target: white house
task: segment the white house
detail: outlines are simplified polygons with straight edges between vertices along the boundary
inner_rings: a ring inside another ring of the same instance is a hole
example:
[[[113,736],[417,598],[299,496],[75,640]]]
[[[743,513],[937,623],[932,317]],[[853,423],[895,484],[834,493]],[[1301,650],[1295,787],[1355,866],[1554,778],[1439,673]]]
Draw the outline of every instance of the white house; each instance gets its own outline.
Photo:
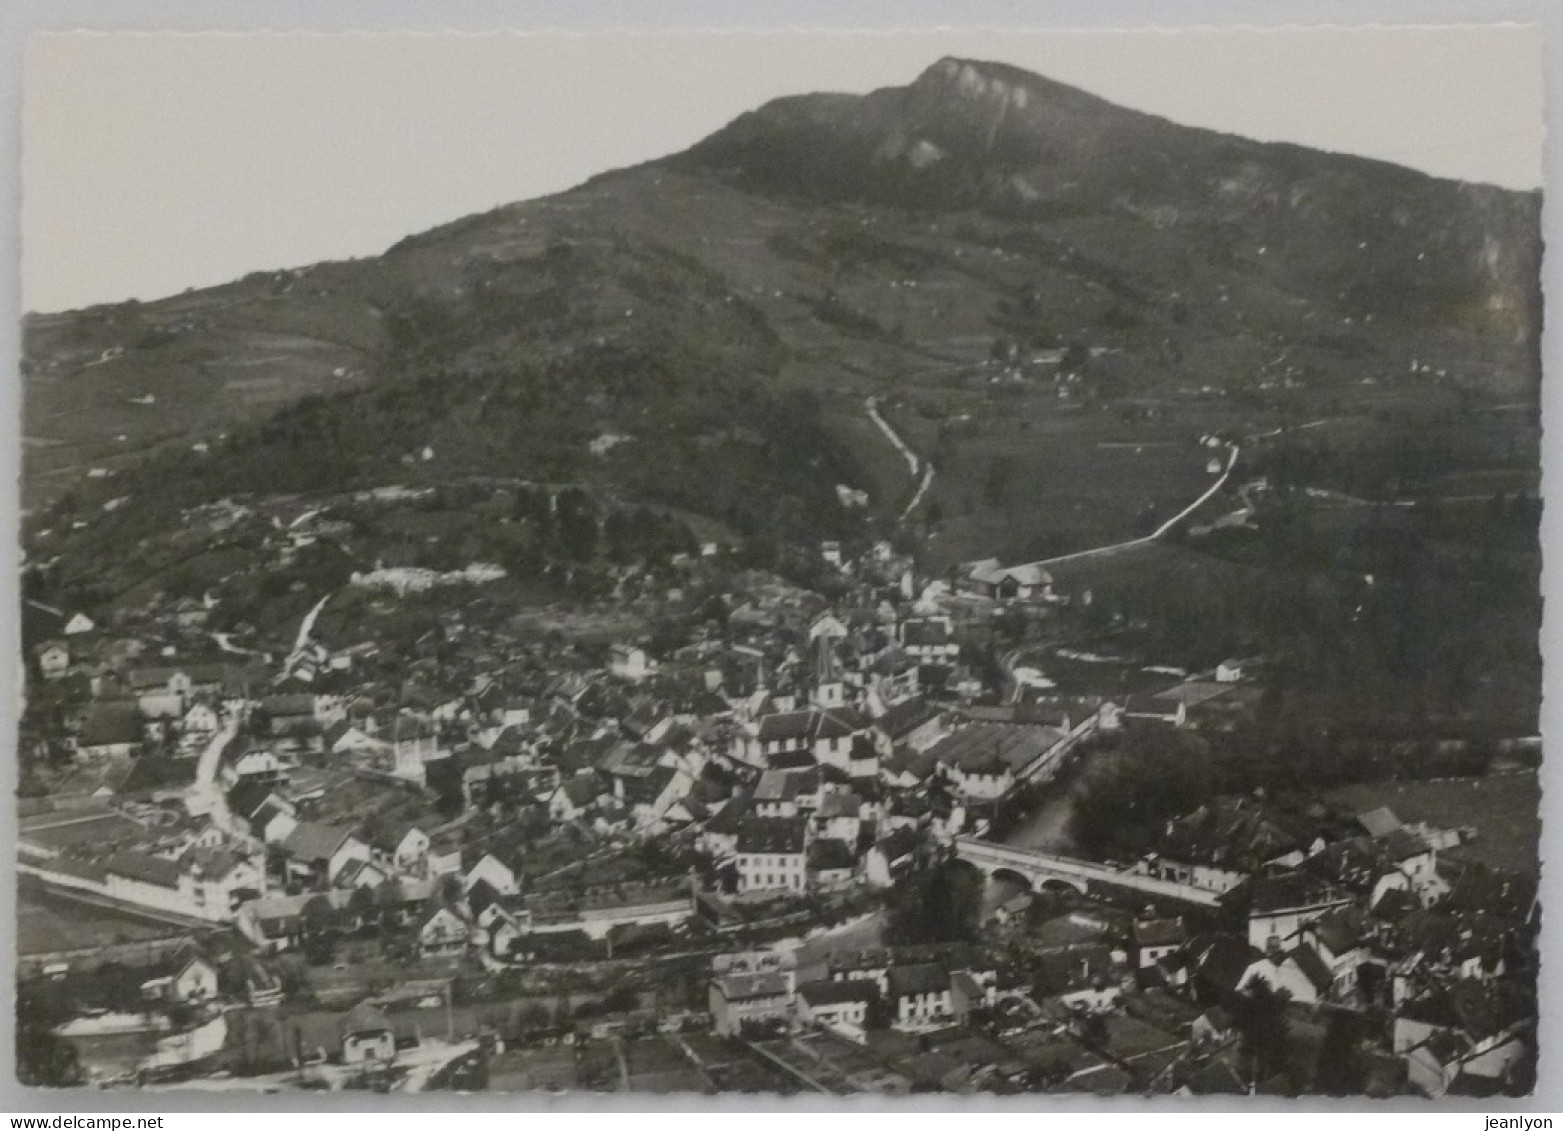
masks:
[[[1458,979],[1398,1008],[1392,1034],[1392,1050],[1407,1062],[1412,1085],[1431,1097],[1440,1098],[1463,1075],[1484,1086],[1483,1092],[1497,1091],[1507,1076],[1527,1054],[1527,1045],[1535,1027],[1535,1000],[1512,982],[1475,982]]]
[[[284,766],[275,753],[268,749],[253,749],[244,753],[237,758],[226,776],[235,781],[248,781],[270,784],[280,781],[284,775]]]
[[[851,790],[834,789],[822,796],[814,813],[817,834],[820,838],[840,840],[855,845],[866,818],[871,819],[881,811],[881,806],[866,802]]]
[[[743,822],[738,831],[736,845],[736,863],[738,874],[738,889],[740,893],[757,891],[802,892],[807,884],[808,822],[802,818],[753,818]]]
[[[480,881],[485,881],[502,895],[515,895],[519,889],[514,872],[506,865],[491,854],[486,854],[467,872],[464,883],[464,890],[468,892]]]
[[[1387,860],[1410,881],[1411,886],[1425,906],[1448,891],[1448,884],[1438,875],[1437,854],[1424,839],[1405,829],[1397,829],[1378,839],[1377,843]]]
[[[1199,862],[1191,863],[1175,860],[1157,854],[1153,854],[1133,864],[1131,871],[1221,894],[1231,891],[1246,879],[1246,873]]]
[[[467,923],[449,907],[440,907],[428,916],[419,927],[418,935],[420,951],[426,956],[446,956],[462,953],[468,944],[471,931]]]
[[[426,878],[430,879],[449,874],[458,874],[461,869],[461,844],[458,838],[442,833],[438,838],[430,837],[426,866]]]
[[[350,724],[343,725],[339,724],[340,729],[327,733],[331,753],[342,753],[387,750],[388,744],[368,734],[358,726]]]
[[[869,1007],[878,995],[878,984],[869,980],[840,980],[809,983],[798,988],[796,1010],[799,1021],[806,1025],[815,1024],[835,1028],[846,1027],[861,1030],[865,1024]]]
[[[313,716],[323,729],[345,720],[348,713],[348,701],[346,696],[330,694],[316,694],[313,698]]]
[[[1393,1028],[1392,1048],[1406,1062],[1410,1084],[1435,1100],[1449,1093],[1461,1078],[1476,1086],[1477,1094],[1491,1094],[1501,1089],[1528,1054],[1534,1027],[1535,1006],[1513,984],[1475,984],[1461,980],[1401,1007]]]
[[[353,1009],[342,1022],[342,1060],[344,1064],[380,1063],[389,1065],[395,1058],[395,1033],[385,1014],[372,1006],[361,1004]]]
[[[1176,952],[1187,940],[1187,933],[1180,919],[1135,920],[1132,933],[1137,956],[1136,961],[1136,971],[1143,972],[1151,970],[1164,958]]]
[[[264,864],[260,859],[229,848],[209,848],[196,846],[188,849],[180,859],[180,866],[187,875],[193,898],[200,906],[225,916],[236,912],[245,901],[264,894],[267,886]]]
[[[143,996],[149,999],[184,1004],[215,1000],[219,987],[218,970],[212,963],[197,954],[189,954],[171,972],[145,981],[141,987]]]
[[[331,882],[353,859],[368,862],[372,857],[371,847],[345,827],[302,820],[280,841],[280,846],[290,859],[290,868],[297,874],[308,876],[316,882]]]
[[[1331,911],[1351,905],[1354,901],[1350,895],[1307,874],[1294,871],[1271,876],[1258,876],[1251,882],[1248,934],[1249,945],[1256,950],[1267,952],[1273,945],[1288,945],[1303,927]]]
[[[856,875],[857,863],[854,846],[846,841],[822,838],[813,840],[809,847],[807,855],[808,880],[810,885],[822,888],[832,888],[851,882]]]
[[[179,862],[132,851],[114,854],[103,864],[101,882],[69,885],[96,890],[114,899],[184,916],[218,922],[231,920],[233,912],[225,899],[208,897],[208,889],[197,881],[190,871]]]
[[[279,808],[271,812],[260,829],[261,839],[268,844],[282,844],[300,823],[294,814]]]
[[[658,770],[648,779],[656,794],[650,801],[636,803],[633,808],[637,828],[646,830],[667,818],[677,804],[688,794],[693,783],[692,777],[681,768],[665,766],[659,766]],[[656,786],[660,780],[660,789]]]
[[[817,810],[821,802],[819,773],[814,770],[767,770],[762,773],[755,787],[752,799],[756,816],[764,818],[789,818]]]
[[[353,859],[339,870],[332,881],[335,887],[345,889],[363,888],[377,889],[391,878],[387,868],[372,860]]]
[[[70,651],[63,641],[51,641],[40,646],[36,653],[40,674],[47,680],[56,680],[62,678],[68,673],[70,666]]]
[[[81,635],[93,631],[96,627],[95,622],[84,614],[78,612],[67,621],[62,631],[67,636]]]
[[[1301,929],[1300,938],[1315,951],[1330,973],[1332,982],[1326,996],[1333,1001],[1351,1004],[1357,1000],[1359,985],[1359,972],[1373,956],[1371,948],[1365,943],[1359,923],[1351,910],[1328,913]]]
[[[1267,954],[1251,963],[1237,983],[1236,990],[1246,992],[1255,982],[1263,982],[1273,990],[1285,992],[1289,1001],[1301,1004],[1314,1004],[1327,999],[1334,982],[1333,976],[1313,947],[1305,943],[1286,952],[1273,945]]]
[[[965,591],[1000,601],[1043,599],[1051,599],[1053,579],[1046,569],[1036,563],[1003,568],[995,557],[961,564],[957,572],[957,585]]]
[[[853,748],[856,737],[869,733],[872,721],[860,711],[848,708],[818,709],[810,713],[808,730],[813,756],[820,764],[833,766],[851,774],[854,768]],[[864,772],[861,776],[872,776]]]
[[[1215,681],[1221,683],[1241,682],[1244,678],[1244,667],[1240,660],[1228,659],[1217,665],[1214,675]]]
[[[943,764],[950,781],[963,798],[973,801],[991,801],[1004,797],[1014,786],[1013,772],[1008,764],[998,755],[980,756],[968,756],[956,761]]]
[[[895,1009],[895,1027],[905,1029],[916,1029],[934,1027],[946,1022],[953,1014],[950,973],[938,965],[931,963],[891,967],[888,974],[889,998]]]
[[[415,826],[407,830],[393,851],[392,860],[395,867],[398,871],[408,875],[421,876],[425,874],[430,848],[430,839],[427,833]]]
[[[848,634],[848,627],[832,612],[825,612],[815,619],[812,623],[809,630],[809,638],[811,643],[821,638],[834,641],[844,639]]]
[[[126,679],[130,690],[136,698],[142,714],[148,718],[177,718],[183,715],[193,689],[193,683],[188,673],[178,669],[148,668],[132,670]]]
[[[950,618],[941,616],[909,618],[898,627],[899,642],[907,655],[925,662],[951,662],[960,655],[960,646],[955,638]]]
[[[882,837],[869,849],[864,862],[865,874],[871,883],[879,887],[888,887],[915,862],[918,845],[918,836],[911,828],[901,827]]]
[[[997,587],[997,596],[1002,600],[1026,600],[1051,598],[1053,579],[1046,569],[1037,564],[1026,564],[1005,569]]]
[[[645,651],[637,646],[626,644],[614,644],[610,650],[609,665],[610,672],[618,677],[638,682],[646,678],[650,670],[650,665]]]
[[[751,766],[764,768],[775,757],[807,749],[809,745],[809,724],[811,711],[787,711],[764,715],[745,724],[734,738],[733,757]]]
[[[899,747],[919,753],[932,747],[950,732],[939,709],[923,698],[911,698],[890,706],[874,722],[872,737],[881,757],[890,757]]]
[[[731,973],[712,978],[709,990],[709,1007],[713,1029],[720,1036],[739,1035],[747,1025],[785,1021],[791,1012],[794,998],[795,976],[792,971],[766,971],[753,973]]]
[[[556,822],[577,820],[589,812],[602,792],[601,784],[593,773],[587,771],[565,780],[550,794],[547,802],[550,816]]]
[[[216,733],[222,724],[217,711],[211,704],[203,702],[194,702],[186,712],[181,722],[182,732],[187,736],[208,736]]]

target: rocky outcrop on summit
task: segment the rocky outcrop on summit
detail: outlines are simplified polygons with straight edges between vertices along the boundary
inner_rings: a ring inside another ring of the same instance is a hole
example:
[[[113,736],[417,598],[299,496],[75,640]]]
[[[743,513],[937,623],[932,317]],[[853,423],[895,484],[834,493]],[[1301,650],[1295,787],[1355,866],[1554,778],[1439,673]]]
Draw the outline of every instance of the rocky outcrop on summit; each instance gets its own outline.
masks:
[[[909,85],[858,96],[827,94],[780,99],[746,115],[666,164],[676,168],[699,168],[748,191],[821,201],[849,201],[935,211],[971,209],[1024,221],[1085,223],[1100,218],[1145,223],[1237,261],[1259,253],[1285,289],[1367,314],[1456,320],[1460,325],[1526,345],[1539,311],[1539,194],[1442,180],[1388,163],[1251,140],[1175,124],[1010,66],[945,58]]]

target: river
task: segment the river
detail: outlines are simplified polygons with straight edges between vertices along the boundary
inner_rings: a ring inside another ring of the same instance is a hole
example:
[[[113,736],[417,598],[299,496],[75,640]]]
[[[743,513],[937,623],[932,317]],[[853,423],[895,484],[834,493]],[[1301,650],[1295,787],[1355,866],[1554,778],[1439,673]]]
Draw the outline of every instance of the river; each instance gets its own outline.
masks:
[[[1075,847],[1068,833],[1068,824],[1072,809],[1074,792],[1073,783],[1078,778],[1071,778],[1070,783],[1052,794],[1003,838],[1003,843],[1013,846],[1066,854]]]
[[[1074,851],[1075,846],[1067,831],[1074,797],[1086,769],[1095,752],[1088,744],[1080,752],[1077,760],[1048,790],[1045,799],[1001,839],[1003,844],[1021,848],[1027,848],[1067,855]],[[985,917],[1006,900],[1026,889],[1013,881],[990,879],[984,889],[983,911]]]

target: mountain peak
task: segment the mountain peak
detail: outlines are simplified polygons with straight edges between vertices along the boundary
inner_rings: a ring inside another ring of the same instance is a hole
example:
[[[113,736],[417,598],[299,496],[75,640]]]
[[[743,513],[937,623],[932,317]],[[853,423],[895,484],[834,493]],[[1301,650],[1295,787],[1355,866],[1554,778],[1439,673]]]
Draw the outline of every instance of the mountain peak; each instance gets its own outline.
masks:
[[[1060,111],[1105,113],[1136,119],[1145,118],[1141,114],[1115,105],[1094,95],[1013,65],[992,61],[946,56],[931,65],[906,89],[909,96],[1004,107],[1012,113],[1049,107]]]
[[[912,91],[930,91],[970,98],[994,97],[1007,98],[1020,95],[1017,101],[1023,106],[1029,91],[1025,80],[1038,77],[1013,67],[989,62],[945,56],[926,69],[910,86]]]
[[[764,187],[816,197],[857,197],[936,207],[979,205],[992,199],[1037,201],[1056,194],[1056,186],[1111,178],[1115,167],[1149,145],[1177,145],[1183,135],[1200,133],[1111,103],[1091,94],[1007,64],[949,56],[937,60],[907,86],[880,89],[866,95],[812,95],[780,99],[746,115],[690,150],[683,159],[718,171],[751,188]]]
[[[1033,84],[1046,81],[1039,76],[1010,65],[987,61],[945,56],[930,66],[909,86],[911,91],[934,92],[966,98],[1008,98],[1023,108],[1029,99]]]
[[[974,212],[1044,224],[1062,217],[1189,243],[1234,257],[1251,248],[1252,267],[1297,292],[1351,300],[1351,316],[1388,314],[1412,304],[1424,312],[1466,310],[1469,302],[1491,303],[1504,333],[1517,332],[1535,303],[1537,200],[1495,190],[1478,193],[1398,166],[1218,133],[1126,107],[1011,65],[951,56],[938,59],[909,84],[861,94],[807,95],[778,100],[747,114],[668,163],[710,175],[742,190],[816,202],[848,202],[928,212]],[[1485,254],[1488,246],[1507,249],[1496,261]],[[1396,216],[1386,228],[1377,215]]]

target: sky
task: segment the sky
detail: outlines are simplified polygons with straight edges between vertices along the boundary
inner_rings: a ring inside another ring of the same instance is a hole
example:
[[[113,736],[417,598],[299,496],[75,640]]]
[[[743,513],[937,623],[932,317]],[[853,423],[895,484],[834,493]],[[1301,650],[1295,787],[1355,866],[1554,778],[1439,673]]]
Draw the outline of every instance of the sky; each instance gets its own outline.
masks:
[[[1438,175],[1526,189],[1540,187],[1543,156],[1543,38],[1536,27],[1487,25],[1452,28],[1125,31],[916,30],[903,32],[277,33],[230,34],[38,33],[27,42],[22,125],[22,298],[24,310],[52,311],[129,298],[150,299],[268,269],[377,254],[406,235],[495,205],[561,191],[596,173],[679,151],[772,97],[817,90],[863,91],[907,83],[945,54],[1007,62],[1185,124],[1391,160]]]

